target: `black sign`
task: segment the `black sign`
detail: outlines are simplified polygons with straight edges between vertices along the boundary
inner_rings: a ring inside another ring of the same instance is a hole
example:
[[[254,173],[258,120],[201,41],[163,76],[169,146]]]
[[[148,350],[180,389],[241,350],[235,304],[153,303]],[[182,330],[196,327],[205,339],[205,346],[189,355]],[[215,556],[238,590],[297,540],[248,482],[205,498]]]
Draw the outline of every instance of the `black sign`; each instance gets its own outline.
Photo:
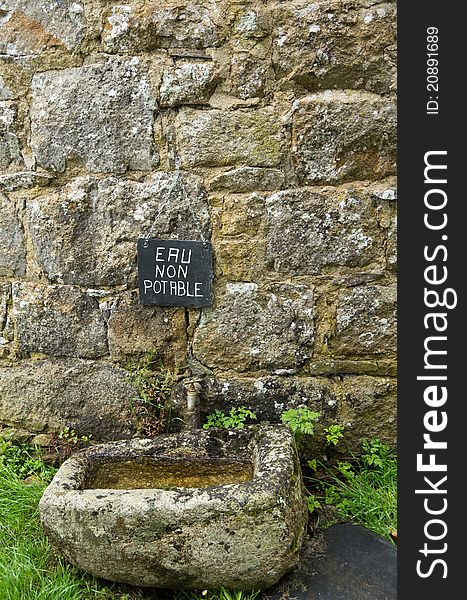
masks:
[[[137,243],[138,273],[138,280],[140,300],[143,305],[180,306],[200,307],[210,306],[212,302],[212,281],[213,277],[211,244],[207,242],[176,240],[162,240],[150,238],[148,239],[139,239]]]

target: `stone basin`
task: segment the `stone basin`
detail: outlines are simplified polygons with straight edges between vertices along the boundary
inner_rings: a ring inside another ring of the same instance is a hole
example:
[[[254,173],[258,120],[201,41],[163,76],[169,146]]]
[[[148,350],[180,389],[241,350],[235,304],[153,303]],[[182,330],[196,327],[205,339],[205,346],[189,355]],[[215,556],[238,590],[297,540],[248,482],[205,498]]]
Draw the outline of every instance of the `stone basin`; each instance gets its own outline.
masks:
[[[100,444],[87,448],[65,461],[44,493],[39,505],[42,524],[52,542],[72,564],[101,578],[141,586],[180,589],[265,589],[274,584],[297,563],[306,525],[307,513],[300,467],[293,436],[287,426],[257,425],[237,431],[213,429],[185,433],[161,435],[153,439],[138,439]]]

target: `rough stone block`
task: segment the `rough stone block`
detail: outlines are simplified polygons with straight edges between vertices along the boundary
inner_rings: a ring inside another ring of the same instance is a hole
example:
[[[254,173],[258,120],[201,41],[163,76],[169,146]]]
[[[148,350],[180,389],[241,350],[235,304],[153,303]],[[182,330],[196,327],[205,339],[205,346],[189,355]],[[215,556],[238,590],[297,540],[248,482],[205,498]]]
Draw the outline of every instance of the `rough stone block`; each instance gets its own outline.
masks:
[[[56,71],[49,71],[34,75],[32,85],[31,126],[31,146],[39,164],[43,167],[60,172],[64,171],[67,161],[81,161],[91,172],[122,173],[129,169],[138,170],[149,170],[159,162],[152,138],[153,112],[156,106],[151,91],[149,81],[138,57],[126,60],[113,59],[103,63]]]
[[[8,302],[11,295],[11,285],[7,283],[2,283],[4,284],[0,284],[0,332],[3,328],[7,317]]]
[[[246,234],[255,235],[260,227],[264,212],[264,205],[265,201],[264,196],[255,193],[247,195],[227,195],[224,199],[221,216],[221,227],[220,234],[223,236],[236,236],[240,234]]]
[[[164,69],[160,90],[160,105],[163,107],[172,107],[187,104],[207,104],[212,93],[216,87],[217,81],[215,74],[215,65],[211,62],[196,62],[185,61],[176,63],[172,67]]]
[[[397,216],[395,216],[388,230],[387,237],[387,246],[386,250],[387,254],[387,264],[389,269],[393,271],[397,271]]]
[[[216,239],[213,244],[216,259],[215,262],[215,272],[217,277],[223,277],[228,280],[246,282],[257,281],[262,272],[262,266],[265,262],[264,257],[265,251],[264,244],[255,239],[249,239],[243,235],[234,238],[220,239]]]
[[[11,295],[11,288],[10,284],[0,284],[0,358],[3,358],[8,352],[8,346],[10,341],[8,333],[5,331],[8,327],[8,306]]]
[[[220,292],[214,308],[203,311],[202,317],[194,335],[193,348],[194,357],[209,368],[224,370],[231,369],[241,372],[250,370],[292,368],[304,363],[311,355],[314,336],[314,307],[313,292],[309,286],[297,284],[272,284],[263,289],[254,283],[230,283]]]
[[[207,0],[200,2],[163,0],[155,4],[137,0],[137,1],[113,6],[106,15],[102,40],[104,51],[117,53],[149,51],[158,48],[192,48],[199,49],[221,45],[223,38],[223,17],[218,2]]]
[[[297,0],[293,2],[276,2],[272,9],[274,26],[273,43],[274,66],[278,77],[289,79],[311,91],[328,88],[364,89],[377,93],[387,93],[395,87],[396,62],[395,48],[396,30],[396,3],[361,0],[323,0],[316,2]]]
[[[30,283],[14,283],[13,288],[13,314],[15,318],[19,347],[26,352],[38,352],[50,355],[89,358],[94,358],[107,354],[107,331],[103,315],[96,300],[78,289],[70,286],[47,286]]]
[[[395,446],[397,442],[397,388],[396,379],[384,377],[356,376],[344,377],[342,383],[338,384],[337,391],[339,402],[339,420],[345,427],[345,438],[348,445],[356,451],[361,451],[361,439],[377,438],[386,443]]]
[[[20,143],[17,134],[17,107],[14,103],[6,102],[0,102],[0,170],[5,170],[12,165],[22,164],[22,160],[20,150]]]
[[[302,377],[294,376],[291,370],[286,372],[278,370],[276,375],[252,377],[247,375],[243,377],[234,376],[218,377],[207,376],[202,381],[201,401],[202,423],[211,412],[217,409],[227,412],[233,407],[244,406],[255,412],[259,420],[279,422],[283,412],[291,408],[306,406],[320,414],[314,437],[301,446],[301,451],[308,454],[324,443],[324,428],[334,422],[345,426],[345,446],[361,452],[361,439],[376,437],[392,445],[396,445],[397,433],[396,406],[397,402],[395,378],[360,375]],[[173,402],[177,411],[183,411],[186,400],[184,387],[180,384],[174,389]]]
[[[20,424],[31,431],[60,431],[66,426],[73,428],[81,435],[92,435],[94,440],[118,439],[129,437],[135,430],[131,415],[130,406],[132,398],[137,396],[135,389],[129,384],[126,371],[109,365],[77,359],[61,359],[57,360],[26,361],[14,366],[0,369],[0,421],[14,426]]]
[[[226,2],[225,5],[235,13],[233,21],[232,32],[235,39],[239,39],[251,40],[256,44],[258,40],[267,36],[271,33],[272,28],[271,15],[267,7],[255,0],[248,0],[239,2]]]
[[[238,164],[260,167],[273,167],[278,165],[281,159],[283,142],[280,123],[272,110],[266,109],[229,111],[213,110],[204,111],[189,109],[183,109],[180,114],[178,125],[178,139],[180,155],[184,166],[194,167],[201,166],[228,166]]]
[[[318,193],[312,189],[303,188],[279,192],[266,199],[266,234],[268,245],[268,258],[272,269],[278,272],[295,275],[307,275],[320,273],[327,268],[336,266],[361,267],[383,257],[383,239],[377,225],[375,209],[367,191],[355,189],[332,190],[322,193]]]
[[[203,379],[201,397],[202,418],[217,409],[227,412],[233,407],[240,406],[245,406],[254,412],[259,420],[266,420],[279,423],[282,412],[300,406],[306,406],[313,410],[320,412],[325,418],[335,419],[337,415],[337,402],[330,381],[324,378],[300,378],[292,376],[290,371],[287,377],[283,377],[284,373],[260,377],[231,377],[221,378],[207,377]],[[184,395],[180,388],[179,395]]]
[[[109,350],[112,358],[119,360],[128,356],[152,352],[166,364],[185,365],[187,356],[187,340],[185,314],[184,309],[177,309],[154,306],[155,307],[140,307],[136,293],[127,293],[118,300],[111,310],[108,325]]]
[[[293,122],[293,137],[292,156],[297,174],[301,182],[312,184],[318,182],[327,182],[334,183],[352,180],[379,179],[395,173],[396,161],[396,107],[392,100],[364,92],[346,91],[327,91],[309,96],[299,101],[294,105]]]
[[[24,276],[26,272],[26,254],[23,228],[18,217],[17,209],[14,201],[0,192],[0,277],[19,276]]]
[[[138,182],[111,177],[98,180],[93,177],[78,177],[62,188],[50,194],[31,201],[28,208],[31,236],[38,260],[50,281],[80,285],[84,287],[112,286],[126,284],[132,288],[136,287],[136,240],[147,235],[151,237],[186,239],[200,239],[201,232],[207,240],[210,234],[210,222],[205,190],[199,177],[182,173],[156,172],[145,180]]]
[[[47,174],[34,172],[35,171],[18,171],[20,172],[9,173],[4,175],[0,175],[0,190],[7,192],[16,191],[20,189],[26,189],[33,188],[36,186],[46,186],[53,180],[53,176]]]
[[[7,12],[2,17],[0,25],[0,53],[19,57],[36,55],[47,49],[64,49],[68,51],[76,49],[84,39],[85,33],[85,24],[84,3],[79,1],[72,1],[60,2],[48,0],[6,0],[1,8]]]
[[[396,352],[396,307],[397,291],[395,283],[387,286],[377,285],[360,286],[341,292],[338,303],[336,327],[336,334],[331,343],[331,351],[336,355],[357,356],[361,355],[392,354]]]
[[[260,60],[257,56],[245,53],[239,53],[232,56],[231,63],[230,79],[232,87],[231,90],[234,95],[244,100],[251,98],[260,97],[264,95],[267,85],[269,76],[273,76],[272,68],[269,60]]]
[[[271,191],[280,189],[283,185],[284,181],[284,174],[278,169],[273,169],[254,167],[239,167],[222,173],[211,180],[210,187],[211,190],[219,190],[223,189],[238,193],[245,193],[257,191]]]

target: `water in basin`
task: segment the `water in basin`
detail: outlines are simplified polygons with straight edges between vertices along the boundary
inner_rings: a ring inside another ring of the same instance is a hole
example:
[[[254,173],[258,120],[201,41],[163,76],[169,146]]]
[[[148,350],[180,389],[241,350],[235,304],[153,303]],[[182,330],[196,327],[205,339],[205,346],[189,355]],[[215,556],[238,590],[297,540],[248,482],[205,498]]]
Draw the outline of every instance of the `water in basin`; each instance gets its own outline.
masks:
[[[158,458],[141,457],[128,460],[114,460],[96,461],[83,489],[157,489],[190,488],[203,488],[234,483],[240,483],[252,479],[253,475],[253,467],[251,462],[217,460],[201,460],[165,461]]]

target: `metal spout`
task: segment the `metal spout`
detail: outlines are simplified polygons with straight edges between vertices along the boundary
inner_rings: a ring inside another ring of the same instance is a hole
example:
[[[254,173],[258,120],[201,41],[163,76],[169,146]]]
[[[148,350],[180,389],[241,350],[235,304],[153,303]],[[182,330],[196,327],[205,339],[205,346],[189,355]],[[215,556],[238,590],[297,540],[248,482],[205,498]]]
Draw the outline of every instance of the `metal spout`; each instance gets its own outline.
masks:
[[[187,393],[187,414],[184,429],[193,432],[200,428],[200,406],[199,395],[202,390],[199,379],[189,379],[185,381],[185,386]]]

